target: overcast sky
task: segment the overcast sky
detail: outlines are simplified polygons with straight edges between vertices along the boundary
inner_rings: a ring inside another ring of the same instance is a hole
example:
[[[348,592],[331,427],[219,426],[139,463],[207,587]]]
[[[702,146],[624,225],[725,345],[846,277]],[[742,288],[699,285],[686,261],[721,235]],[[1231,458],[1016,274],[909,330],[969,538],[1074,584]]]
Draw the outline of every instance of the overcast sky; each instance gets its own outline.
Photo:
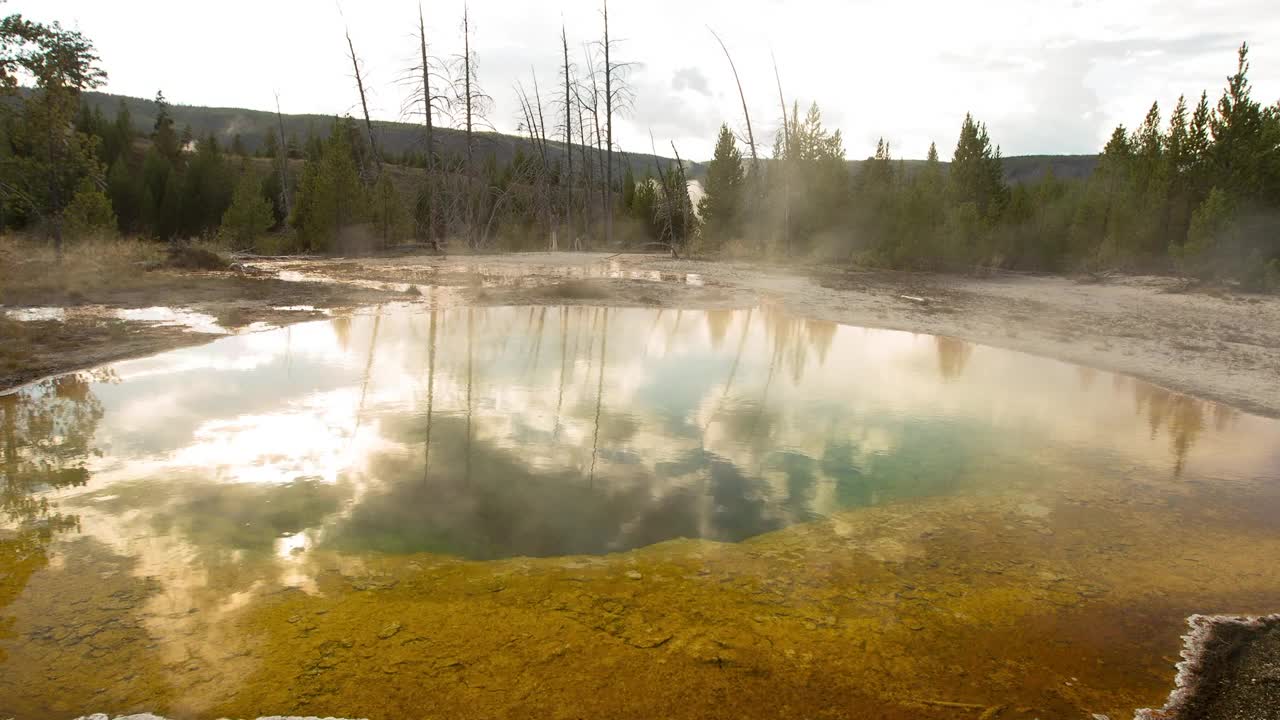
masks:
[[[615,0],[610,13],[619,59],[633,62],[634,108],[618,121],[615,133],[622,150],[647,151],[651,130],[665,155],[674,139],[685,158],[708,159],[721,122],[742,131],[741,108],[728,64],[706,27],[714,26],[734,54],[750,104],[758,142],[771,148],[779,114],[770,56],[776,55],[787,100],[820,103],[827,125],[843,130],[849,158],[866,157],[881,135],[891,142],[895,157],[922,158],[931,140],[949,158],[965,111],[986,122],[1006,155],[1097,152],[1116,123],[1137,124],[1154,99],[1168,112],[1180,93],[1217,99],[1241,41],[1250,41],[1255,97],[1270,104],[1280,98],[1280,16],[1271,0],[989,0],[983,3],[865,0]],[[285,113],[358,114],[358,104],[344,45],[343,26],[348,24],[373,92],[371,112],[377,119],[398,120],[408,89],[397,82],[416,52],[417,4],[412,0],[368,0],[339,4],[324,0],[230,0],[197,4],[164,0],[11,0],[0,9],[77,28],[94,40],[110,78],[105,91],[149,98],[160,88],[176,104],[271,109],[278,89]],[[574,60],[582,66],[583,45],[600,37],[601,19],[597,0],[528,1],[471,0],[473,43],[483,87],[496,100],[491,122],[508,133],[519,125],[513,83],[536,72],[545,98],[555,91],[561,22],[567,27]],[[433,54],[460,53],[462,0],[428,0],[424,5]]]

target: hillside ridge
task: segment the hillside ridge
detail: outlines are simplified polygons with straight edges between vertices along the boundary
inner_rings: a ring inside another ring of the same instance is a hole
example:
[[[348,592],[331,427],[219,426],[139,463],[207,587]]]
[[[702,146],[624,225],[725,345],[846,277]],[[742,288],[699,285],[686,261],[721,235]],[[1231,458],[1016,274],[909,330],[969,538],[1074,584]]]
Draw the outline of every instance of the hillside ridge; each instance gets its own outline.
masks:
[[[278,123],[275,112],[238,108],[171,104],[168,109],[178,127],[189,126],[198,138],[212,133],[226,147],[237,134],[248,152],[255,152],[264,147],[268,133],[274,131]],[[1041,155],[1008,156],[1002,159],[1006,177],[1010,183],[1017,184],[1038,180],[1051,171],[1060,179],[1082,179],[1091,174],[1097,163],[1097,155]],[[391,121],[373,121],[382,153],[393,161],[408,152],[418,153],[423,150],[423,128],[421,124]],[[128,109],[136,128],[144,131],[154,124],[156,106],[154,100],[99,92],[85,92],[84,103],[112,118],[122,101]],[[519,148],[527,154],[535,152],[530,138],[485,130],[477,133],[479,151],[485,155],[492,154],[498,163],[509,163]],[[283,114],[285,134],[303,142],[309,134],[327,134],[335,116],[313,114]],[[463,154],[465,133],[454,128],[436,127],[438,155]],[[664,163],[675,162],[670,158],[644,153],[623,153],[618,156],[625,158],[637,175],[652,173],[655,159]],[[687,161],[691,179],[703,178],[709,161]],[[909,173],[924,165],[924,160],[909,159],[900,161]],[[562,145],[553,141],[548,148],[554,162],[563,154]],[[849,165],[856,175],[866,161],[862,159],[850,159]]]

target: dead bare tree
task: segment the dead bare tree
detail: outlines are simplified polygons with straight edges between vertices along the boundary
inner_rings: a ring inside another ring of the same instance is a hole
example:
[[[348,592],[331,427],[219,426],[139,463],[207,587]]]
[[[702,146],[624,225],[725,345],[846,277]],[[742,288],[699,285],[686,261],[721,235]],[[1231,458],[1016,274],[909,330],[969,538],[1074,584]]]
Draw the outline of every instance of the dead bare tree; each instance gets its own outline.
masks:
[[[595,62],[588,47],[585,53],[587,69],[586,80],[588,84],[583,88],[588,91],[587,96],[591,103],[585,107],[591,115],[594,128],[593,140],[595,152],[595,160],[599,174],[600,188],[600,198],[602,214],[601,226],[605,229],[607,242],[609,229],[609,218],[611,211],[609,202],[608,177],[605,165],[605,157],[602,144],[604,136],[601,130],[600,117],[600,100],[599,77],[596,70]]]
[[[421,3],[419,3],[418,49],[420,57],[418,66],[410,70],[411,79],[415,87],[404,108],[405,114],[412,114],[420,106],[424,124],[424,141],[425,179],[420,201],[426,205],[422,209],[423,219],[422,224],[426,242],[438,250],[440,246],[435,236],[436,216],[436,196],[439,188],[436,180],[435,133],[435,113],[441,110],[447,110],[448,95],[433,93],[433,86],[449,86],[449,81],[432,68],[437,65],[429,55],[424,16]]]
[[[785,101],[782,89],[776,58],[774,56],[773,63],[783,124],[782,126],[784,143],[783,147],[784,156],[779,168],[783,178],[783,219],[782,228],[783,240],[782,245],[789,256],[791,248],[790,227],[791,196],[790,187],[790,164],[793,158],[790,133],[790,123],[788,119]]]
[[[455,78],[452,84],[455,96],[454,101],[464,112],[462,120],[466,143],[465,160],[465,193],[466,223],[469,245],[474,248],[480,239],[476,232],[481,209],[480,204],[486,193],[477,188],[475,168],[475,134],[477,125],[490,127],[486,118],[492,99],[480,88],[476,71],[476,58],[471,49],[471,29],[469,15],[469,6],[464,6],[463,24],[464,50],[462,56],[455,56]]]
[[[541,99],[539,86],[536,74],[531,70],[531,72],[535,94],[534,98],[537,117],[538,138],[540,146],[540,150],[543,162],[546,164],[548,159],[547,150],[547,136],[545,120],[543,114],[544,110]]]
[[[363,76],[360,67],[360,63],[348,28],[346,28],[345,33],[349,51],[349,58],[353,66],[354,76],[359,94],[366,128],[370,145],[370,154],[375,165],[374,172],[375,177],[381,173],[381,162],[369,111]],[[366,177],[366,182],[372,178]]]
[[[758,174],[758,153],[747,103],[741,81],[733,59],[724,42],[714,29],[708,27],[708,29],[720,45],[729,63],[735,79],[743,110],[747,133],[747,141],[750,149],[752,160],[752,174]]]
[[[669,240],[667,246],[673,257],[678,259],[678,253],[676,249],[675,238],[674,204],[671,197],[671,191],[668,177],[663,169],[656,150],[656,144],[653,138],[652,132],[650,132],[651,146],[654,164],[658,174],[660,186],[662,190],[664,200],[665,230]]]
[[[288,162],[288,156],[283,117],[280,109],[279,92],[275,93],[280,141],[279,147],[281,148],[280,157],[281,189],[281,207],[287,219],[291,213],[290,208]]]
[[[431,76],[425,28],[425,23],[421,3],[419,3],[419,25],[421,88],[425,131],[425,153],[426,169],[429,176],[434,171],[434,159],[433,96],[431,90]]]
[[[591,198],[593,180],[592,166],[588,156],[587,126],[585,121],[586,107],[580,92],[580,83],[574,89],[577,108],[579,131],[579,145],[583,168],[584,181],[583,186],[583,232],[582,237],[588,237],[591,231],[592,219],[591,207],[592,203]],[[581,241],[575,240],[574,250],[581,250]]]
[[[473,177],[474,161],[473,123],[474,119],[473,106],[474,96],[472,90],[472,74],[473,64],[470,41],[469,6],[464,6],[463,28],[464,32],[464,50],[463,63],[465,119],[467,170],[468,178]]]
[[[604,34],[601,46],[604,64],[603,73],[605,116],[605,170],[604,174],[605,202],[605,243],[611,245],[613,240],[613,123],[616,111],[620,111],[632,102],[631,88],[626,81],[632,64],[617,62],[612,55],[616,41],[610,38],[609,14],[607,0],[602,0],[602,9]]]
[[[584,45],[585,72],[575,87],[575,94],[579,105],[580,123],[583,127],[580,138],[583,149],[583,162],[587,181],[584,190],[584,204],[588,213],[595,202],[599,201],[602,218],[596,223],[588,222],[588,233],[594,228],[604,228],[604,217],[608,212],[607,192],[605,182],[606,172],[603,146],[604,136],[600,122],[600,79],[590,45]],[[599,193],[598,200],[594,194],[598,187]],[[584,121],[584,117],[589,115],[590,121]]]
[[[606,152],[605,195],[605,237],[606,245],[612,245],[613,235],[612,189],[613,185],[612,176],[613,100],[612,88],[613,76],[611,62],[611,43],[609,35],[608,4],[606,0],[602,0],[604,25],[604,37],[603,44],[605,80],[606,124],[607,131]]]
[[[531,176],[535,215],[541,218],[551,233],[554,233],[555,220],[550,185],[550,162],[546,126],[537,78],[533,75],[534,97],[530,98],[521,83],[517,82],[516,90],[523,117],[522,127],[528,128],[531,141],[537,153],[537,165],[532,169]],[[515,168],[516,172],[523,173],[526,168]]]
[[[564,145],[567,168],[566,175],[561,179],[565,189],[565,207],[566,219],[565,226],[570,234],[573,234],[573,171],[571,93],[572,75],[572,68],[570,63],[566,29],[562,23],[562,38],[563,60],[562,72],[564,85],[563,105],[565,114],[564,119]]]
[[[673,191],[677,195],[671,198],[671,202],[679,202],[682,222],[682,242],[688,244],[690,235],[690,217],[692,213],[688,193],[688,182],[683,162],[673,140],[671,145],[676,162],[677,174]],[[678,257],[675,248],[674,236],[673,238],[672,249],[673,256]]]

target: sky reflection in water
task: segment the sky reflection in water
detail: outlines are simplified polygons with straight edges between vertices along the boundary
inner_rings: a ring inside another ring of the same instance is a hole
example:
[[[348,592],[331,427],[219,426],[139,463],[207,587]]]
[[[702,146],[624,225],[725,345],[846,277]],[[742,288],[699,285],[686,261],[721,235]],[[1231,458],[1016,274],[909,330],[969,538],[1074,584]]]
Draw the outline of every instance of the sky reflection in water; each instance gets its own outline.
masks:
[[[1117,376],[954,340],[795,319],[767,309],[705,312],[639,309],[565,308],[420,309],[391,307],[270,332],[227,339],[25,389],[5,399],[6,451],[11,479],[24,461],[40,473],[61,473],[75,482],[30,478],[7,494],[30,505],[50,499],[86,533],[105,540],[154,534],[190,544],[196,553],[293,553],[317,546],[347,552],[434,552],[476,559],[617,552],[685,536],[733,542],[853,507],[945,494],[997,494],[1053,482],[1056,473],[1091,468],[1122,481],[1136,467],[1180,483],[1187,477],[1227,481],[1277,473],[1277,424]]]

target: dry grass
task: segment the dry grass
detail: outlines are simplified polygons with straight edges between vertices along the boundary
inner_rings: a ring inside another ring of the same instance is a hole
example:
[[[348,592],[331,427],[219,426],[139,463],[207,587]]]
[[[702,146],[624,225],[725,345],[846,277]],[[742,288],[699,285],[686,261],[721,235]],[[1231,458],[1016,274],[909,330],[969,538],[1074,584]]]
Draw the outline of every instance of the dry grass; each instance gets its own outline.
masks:
[[[162,262],[165,256],[163,245],[139,240],[113,239],[95,239],[66,245],[60,264],[51,243],[9,236],[0,238],[0,298],[9,303],[30,297],[57,296],[74,299],[76,294],[105,287],[136,283],[145,276],[147,267]]]
[[[168,245],[146,240],[118,238],[89,239],[65,245],[61,263],[50,243],[17,236],[1,236],[0,241],[0,303],[22,305],[52,304],[57,305],[81,302],[89,295],[102,291],[140,289],[171,283],[173,279],[164,273],[152,273],[147,271],[168,265]],[[204,256],[218,252],[219,248],[196,245],[196,251]]]

